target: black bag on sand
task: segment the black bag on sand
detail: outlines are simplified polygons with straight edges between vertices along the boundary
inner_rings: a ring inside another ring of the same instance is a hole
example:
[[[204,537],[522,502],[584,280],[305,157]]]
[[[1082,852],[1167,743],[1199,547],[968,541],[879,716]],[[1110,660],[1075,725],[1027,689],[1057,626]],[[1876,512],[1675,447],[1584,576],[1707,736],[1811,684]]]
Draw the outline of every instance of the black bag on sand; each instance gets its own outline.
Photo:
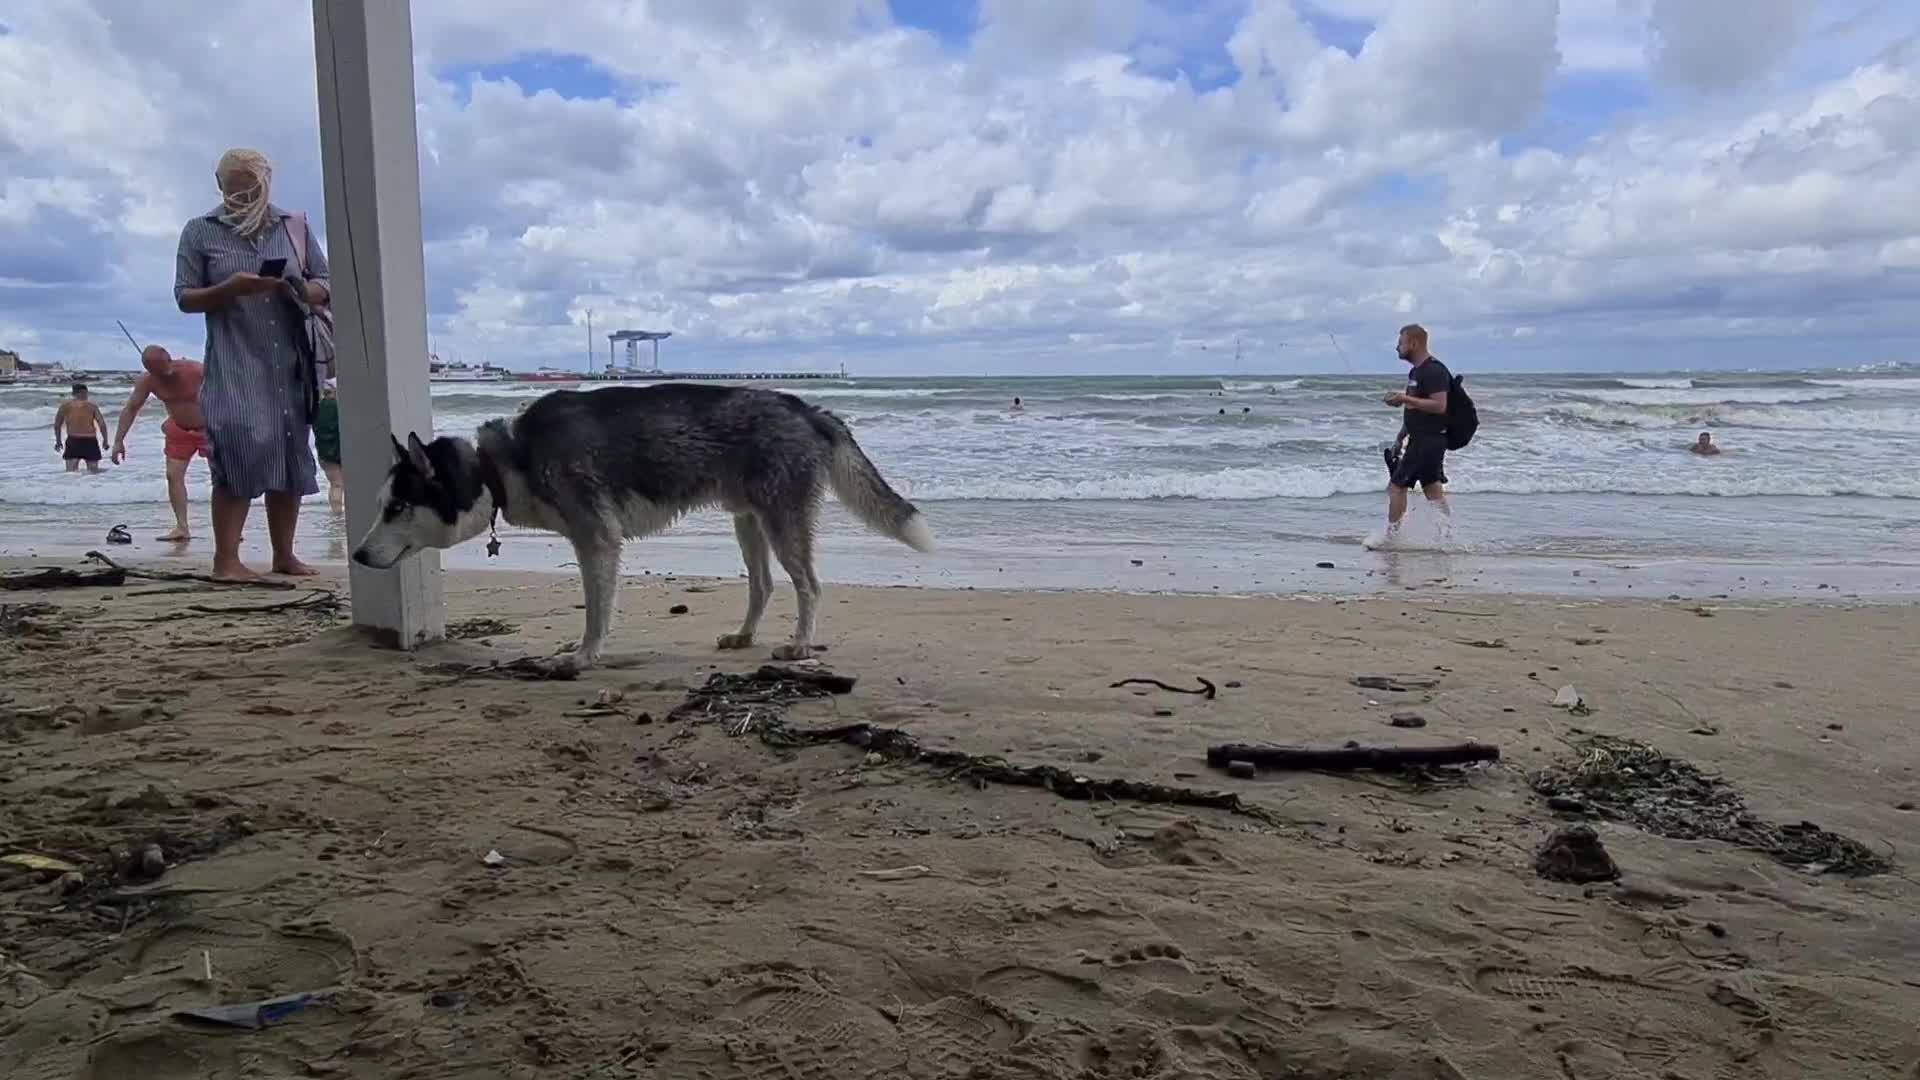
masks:
[[[1465,389],[1463,376],[1453,375],[1447,397],[1447,421],[1446,446],[1450,451],[1466,447],[1477,431],[1478,423],[1477,408]]]

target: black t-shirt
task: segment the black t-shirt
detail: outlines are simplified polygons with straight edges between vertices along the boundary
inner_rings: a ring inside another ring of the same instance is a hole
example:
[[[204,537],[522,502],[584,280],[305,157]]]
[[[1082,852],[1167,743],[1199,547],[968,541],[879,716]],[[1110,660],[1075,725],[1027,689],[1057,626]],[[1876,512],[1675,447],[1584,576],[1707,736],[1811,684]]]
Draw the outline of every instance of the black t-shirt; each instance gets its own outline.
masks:
[[[1409,370],[1405,393],[1408,397],[1429,398],[1448,391],[1451,383],[1451,372],[1436,358],[1429,356],[1426,360]],[[1430,413],[1406,407],[1403,412],[1403,423],[1410,435],[1444,434],[1449,429],[1445,413]]]

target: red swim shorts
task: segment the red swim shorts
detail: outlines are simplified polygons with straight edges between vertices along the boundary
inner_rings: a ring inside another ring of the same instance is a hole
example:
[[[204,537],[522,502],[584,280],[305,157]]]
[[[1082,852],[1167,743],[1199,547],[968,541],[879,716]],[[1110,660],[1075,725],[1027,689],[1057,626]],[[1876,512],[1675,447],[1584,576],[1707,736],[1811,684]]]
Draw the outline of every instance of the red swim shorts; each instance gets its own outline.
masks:
[[[169,418],[161,425],[164,436],[164,456],[171,460],[189,461],[197,454],[204,458],[209,456],[209,443],[205,431],[181,428]]]

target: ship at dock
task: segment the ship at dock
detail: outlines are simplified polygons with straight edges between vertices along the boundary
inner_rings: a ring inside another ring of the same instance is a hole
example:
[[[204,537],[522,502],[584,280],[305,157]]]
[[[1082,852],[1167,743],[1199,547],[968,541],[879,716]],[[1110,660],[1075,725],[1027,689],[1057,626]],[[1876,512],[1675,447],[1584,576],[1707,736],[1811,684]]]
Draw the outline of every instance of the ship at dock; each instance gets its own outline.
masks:
[[[513,381],[516,377],[510,370],[484,362],[476,366],[459,361],[444,361],[436,354],[429,354],[429,381],[433,383],[492,383]]]

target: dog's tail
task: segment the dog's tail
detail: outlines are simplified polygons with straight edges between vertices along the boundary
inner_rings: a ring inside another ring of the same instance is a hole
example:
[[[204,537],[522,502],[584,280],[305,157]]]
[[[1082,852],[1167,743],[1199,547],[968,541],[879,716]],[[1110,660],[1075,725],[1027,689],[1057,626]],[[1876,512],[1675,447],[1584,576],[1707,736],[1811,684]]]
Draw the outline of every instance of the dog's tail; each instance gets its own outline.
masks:
[[[869,528],[921,552],[930,552],[934,545],[933,534],[916,506],[892,489],[840,419],[826,410],[814,410],[815,421],[831,445],[829,479],[837,499]]]

